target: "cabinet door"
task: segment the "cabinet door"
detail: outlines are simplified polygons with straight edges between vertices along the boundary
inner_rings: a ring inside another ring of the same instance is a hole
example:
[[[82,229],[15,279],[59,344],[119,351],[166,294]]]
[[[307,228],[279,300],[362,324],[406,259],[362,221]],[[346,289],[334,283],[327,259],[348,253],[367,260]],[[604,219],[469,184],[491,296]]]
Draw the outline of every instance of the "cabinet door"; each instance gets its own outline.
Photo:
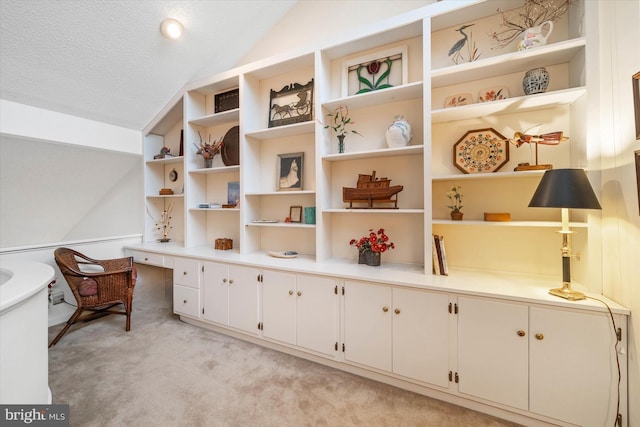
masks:
[[[392,288],[366,283],[345,281],[344,312],[344,328],[345,360],[387,371],[392,371],[392,352],[391,348],[392,330],[392,312],[391,308]]]
[[[596,426],[613,425],[616,415],[617,384],[618,378],[617,367],[613,348],[617,339],[608,316],[603,314],[570,312],[559,310],[531,307],[530,315],[530,411],[581,426]]]
[[[290,344],[296,345],[296,276],[292,274],[270,271],[264,271],[262,285],[262,312],[263,336]]]
[[[333,356],[336,354],[336,345],[338,341],[338,327],[339,319],[338,310],[339,302],[336,290],[337,283],[334,279],[303,275],[298,275],[296,299],[297,321],[297,345],[315,351]]]
[[[195,288],[199,288],[199,280],[198,261],[194,259],[181,258],[177,257],[174,261],[174,267],[173,271],[174,283],[181,285]]]
[[[203,262],[203,319],[224,325],[228,325],[229,317],[228,294],[228,265],[215,262]]]
[[[258,332],[258,290],[257,283],[258,271],[254,268],[235,265],[229,265],[229,326],[248,332],[255,334]]]
[[[448,296],[443,294],[416,291],[396,288],[393,293],[393,371],[398,374],[421,381],[444,387],[449,387],[448,375],[449,333],[448,323],[450,316],[448,312]]]
[[[528,307],[523,305],[495,301],[477,298],[458,297],[458,365],[459,381],[458,388],[460,392],[525,410],[528,410],[528,340],[526,335],[528,331]]]

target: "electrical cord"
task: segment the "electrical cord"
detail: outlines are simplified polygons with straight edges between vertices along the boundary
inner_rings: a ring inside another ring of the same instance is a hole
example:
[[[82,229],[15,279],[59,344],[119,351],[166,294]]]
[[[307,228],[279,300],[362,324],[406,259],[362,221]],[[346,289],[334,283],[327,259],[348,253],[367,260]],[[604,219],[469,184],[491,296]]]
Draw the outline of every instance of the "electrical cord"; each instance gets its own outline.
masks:
[[[620,407],[620,400],[621,370],[618,349],[618,345],[622,339],[619,340],[615,320],[611,309],[608,304],[604,301],[595,297],[587,296],[586,298],[594,300],[599,302],[603,304],[607,309],[609,313],[612,326],[615,338],[614,351],[616,357],[617,371],[618,375],[617,394],[617,400],[615,416],[614,422],[613,426],[615,427],[620,425],[618,416]]]

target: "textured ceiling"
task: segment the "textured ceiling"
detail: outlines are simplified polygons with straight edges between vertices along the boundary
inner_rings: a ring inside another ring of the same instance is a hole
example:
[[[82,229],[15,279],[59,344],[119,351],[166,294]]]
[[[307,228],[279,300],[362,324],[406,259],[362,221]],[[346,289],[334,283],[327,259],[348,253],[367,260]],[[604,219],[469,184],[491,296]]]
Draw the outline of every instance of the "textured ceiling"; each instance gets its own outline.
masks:
[[[231,68],[288,12],[297,0],[199,0],[194,1],[142,0],[0,0],[0,98],[133,129],[141,130],[187,82]],[[163,39],[159,31],[160,22],[167,17],[175,17],[185,25],[185,34],[179,41]]]

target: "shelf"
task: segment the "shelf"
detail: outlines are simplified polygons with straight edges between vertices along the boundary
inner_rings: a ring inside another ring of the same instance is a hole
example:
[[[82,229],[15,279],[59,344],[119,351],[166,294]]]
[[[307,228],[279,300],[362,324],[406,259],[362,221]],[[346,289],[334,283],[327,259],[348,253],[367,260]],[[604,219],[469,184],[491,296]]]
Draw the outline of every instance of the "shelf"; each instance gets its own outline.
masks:
[[[146,165],[161,164],[169,164],[182,163],[184,158],[184,156],[176,156],[174,157],[170,157],[162,159],[154,159],[145,161]]]
[[[571,104],[586,93],[586,87],[579,87],[538,94],[511,98],[503,100],[481,103],[443,109],[432,110],[432,123],[441,123],[464,120],[492,115],[498,115],[518,113],[537,110],[554,108],[564,105]]]
[[[424,145],[411,145],[409,146],[393,148],[372,150],[366,151],[346,153],[339,153],[323,156],[322,159],[328,161],[340,161],[362,159],[381,157],[388,157],[423,154],[424,149]]]
[[[479,180],[502,179],[528,178],[542,176],[546,170],[539,170],[537,171],[522,171],[516,172],[512,171],[506,172],[482,173],[470,174],[450,174],[446,175],[432,176],[432,181],[440,181]]]
[[[219,167],[205,168],[190,170],[189,173],[196,174],[206,174],[206,175],[210,174],[225,173],[234,172],[238,172],[240,169],[239,165],[235,165],[233,166],[227,166]]]
[[[472,220],[455,221],[444,219],[437,219],[433,218],[432,224],[437,225],[468,226],[508,227],[523,227],[546,228],[562,228],[562,223],[558,221],[494,221]],[[571,222],[569,225],[570,228],[587,228],[589,224],[580,222]]]
[[[246,196],[284,196],[307,195],[315,195],[315,190],[304,190],[300,191],[289,191],[267,192],[263,192],[257,193],[253,192],[245,193]]]
[[[259,140],[266,140],[294,136],[309,134],[313,134],[315,131],[315,121],[308,121],[305,122],[269,128],[245,133],[245,137],[250,137]]]
[[[246,226],[251,227],[266,227],[287,228],[302,228],[313,229],[317,226],[315,224],[295,223],[289,223],[282,221],[283,222],[271,223],[255,223],[251,222],[246,224]]]
[[[362,94],[349,96],[329,101],[322,105],[327,111],[334,111],[337,107],[346,105],[349,109],[354,109],[373,106],[395,102],[423,98],[423,82],[415,82],[404,85],[375,91]]]
[[[424,214],[424,209],[388,209],[380,208],[378,209],[374,208],[370,209],[366,208],[333,208],[331,209],[325,209],[321,211],[324,213],[351,213],[374,214],[378,214],[382,213],[387,214]]]
[[[154,199],[171,198],[182,198],[185,196],[182,194],[176,194],[172,195],[147,195],[146,198],[149,199],[156,198]]]
[[[238,208],[189,208],[189,211],[207,211],[207,212],[212,211],[221,212],[219,211],[232,212],[238,212],[241,210]]]
[[[227,123],[234,123],[239,121],[239,108],[209,115],[189,121],[189,124],[207,127]]]
[[[578,52],[584,49],[586,43],[584,37],[581,37],[528,50],[509,53],[476,61],[433,70],[431,74],[431,81],[432,87],[440,87],[463,83],[517,72],[537,67],[548,66],[569,62]]]

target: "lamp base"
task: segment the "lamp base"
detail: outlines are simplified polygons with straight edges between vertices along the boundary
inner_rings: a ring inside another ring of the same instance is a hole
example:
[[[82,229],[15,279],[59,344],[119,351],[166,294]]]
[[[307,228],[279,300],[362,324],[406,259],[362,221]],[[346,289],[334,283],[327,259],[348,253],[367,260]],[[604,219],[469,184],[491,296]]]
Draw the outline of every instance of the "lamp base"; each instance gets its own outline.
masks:
[[[564,283],[562,288],[558,288],[549,290],[549,294],[563,298],[568,300],[575,301],[584,299],[587,297],[582,293],[571,289],[570,284]]]

